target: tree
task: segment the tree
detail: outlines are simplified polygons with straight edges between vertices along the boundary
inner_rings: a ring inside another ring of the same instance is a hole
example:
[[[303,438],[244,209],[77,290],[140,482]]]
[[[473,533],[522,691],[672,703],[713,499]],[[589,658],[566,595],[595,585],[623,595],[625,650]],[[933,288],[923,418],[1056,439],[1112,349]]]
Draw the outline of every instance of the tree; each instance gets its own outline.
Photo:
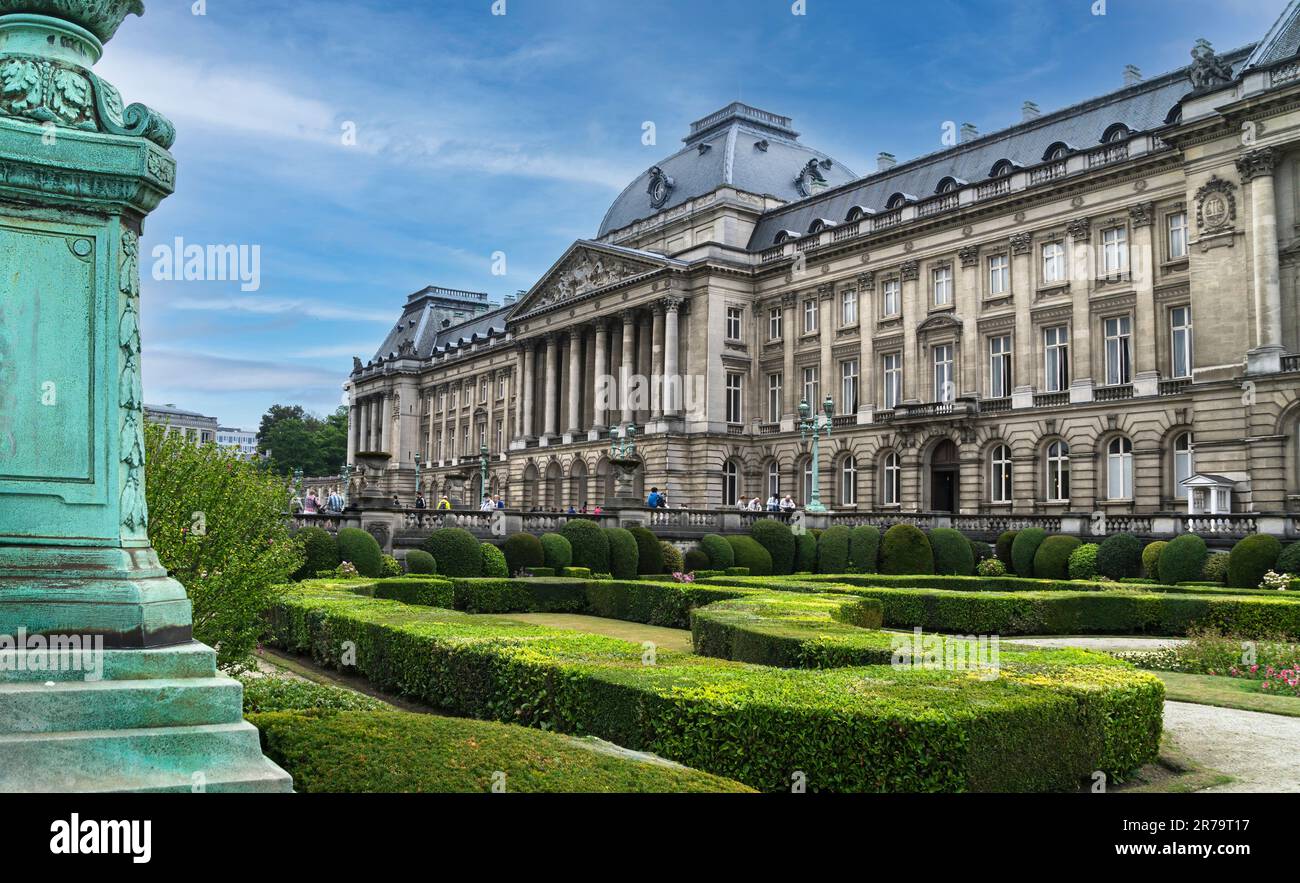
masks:
[[[343,406],[324,419],[310,413],[300,406],[273,405],[262,417],[258,434],[259,451],[270,456],[272,471],[287,477],[299,468],[307,476],[335,475],[340,472],[346,459],[348,427],[348,411]]]

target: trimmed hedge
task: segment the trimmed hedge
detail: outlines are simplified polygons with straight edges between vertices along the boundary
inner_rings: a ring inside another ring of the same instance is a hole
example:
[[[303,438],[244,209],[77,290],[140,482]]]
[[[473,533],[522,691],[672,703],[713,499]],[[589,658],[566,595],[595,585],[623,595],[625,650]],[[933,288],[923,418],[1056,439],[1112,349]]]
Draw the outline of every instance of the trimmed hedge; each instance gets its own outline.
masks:
[[[899,524],[891,527],[884,535],[881,546],[881,573],[894,575],[915,574],[934,574],[934,560],[933,553],[929,540],[920,529],[912,525]]]
[[[735,556],[732,547],[726,538],[715,534],[705,535],[700,541],[699,548],[708,556],[710,569],[722,570],[735,565]]]
[[[875,526],[863,525],[850,529],[849,552],[849,563],[855,573],[876,573],[878,569],[881,539],[881,533]]]
[[[453,583],[444,579],[416,579],[408,578],[388,579],[377,581],[373,587],[373,598],[399,601],[408,604],[452,609],[454,602]]]
[[[1238,588],[1257,588],[1261,583],[1265,574],[1274,568],[1282,552],[1281,544],[1275,537],[1259,534],[1242,539],[1232,549],[1229,563],[1228,578],[1228,586]]]
[[[1097,573],[1114,581],[1140,576],[1142,563],[1141,559],[1142,547],[1140,541],[1133,534],[1121,533],[1106,538],[1100,545],[1097,558]]]
[[[436,560],[428,553],[420,549],[414,549],[407,552],[405,559],[407,573],[414,575],[433,575],[437,573]]]
[[[595,573],[610,572],[610,543],[605,531],[593,522],[581,519],[571,519],[563,526],[560,532],[571,544],[573,555],[572,565],[590,568]]]
[[[482,554],[479,541],[468,531],[461,528],[444,528],[436,531],[422,543],[421,548],[432,555],[438,563],[439,570],[442,575],[453,577],[476,577],[482,574]]]
[[[734,564],[723,570],[728,570],[732,567],[746,567],[751,575],[760,576],[766,576],[773,573],[773,564],[770,552],[750,536],[738,535],[740,536],[728,536],[726,540],[731,547],[734,558]]]
[[[1069,578],[1069,564],[1072,554],[1082,545],[1080,540],[1074,537],[1061,535],[1055,535],[1047,538],[1040,544],[1035,555],[1033,564],[1035,579],[1065,580]]]
[[[818,558],[817,571],[824,574],[848,572],[850,564],[851,533],[847,527],[837,525],[824,530],[818,540]]]
[[[663,562],[662,573],[676,573],[685,572],[684,556],[678,547],[669,541],[661,541],[660,546]]]
[[[639,574],[639,552],[637,540],[630,530],[622,528],[610,528],[606,530],[610,549],[610,572],[616,579],[635,580]]]
[[[1204,540],[1197,535],[1187,534],[1178,537],[1165,546],[1161,553],[1158,567],[1159,577],[1162,582],[1173,584],[1198,581],[1202,578],[1209,551]]]
[[[516,533],[506,538],[501,547],[507,561],[507,565],[511,575],[519,574],[528,568],[545,566],[545,551],[541,541],[536,535],[525,533]]]
[[[1033,568],[1034,561],[1038,548],[1047,538],[1048,534],[1043,528],[1028,528],[1018,532],[1012,546],[1011,555],[1013,572],[1018,576],[1032,579],[1035,575]]]
[[[382,576],[382,549],[371,534],[356,528],[343,528],[338,531],[337,542],[340,560],[350,562],[362,577],[376,578]]]
[[[665,570],[664,556],[661,542],[653,532],[643,527],[637,527],[629,529],[637,544],[638,554],[637,573],[643,575],[662,575]]]
[[[543,560],[538,564],[557,572],[573,564],[573,549],[568,539],[559,533],[545,533],[540,539],[540,543],[543,553]]]
[[[959,531],[949,528],[937,528],[930,531],[928,538],[932,549],[935,573],[942,575],[973,575],[975,571],[975,562],[970,543]]]
[[[1097,559],[1100,545],[1089,543],[1081,545],[1071,553],[1068,566],[1068,577],[1072,580],[1094,580],[1097,576]]]
[[[1208,556],[1205,562],[1202,578],[1210,582],[1222,585],[1226,584],[1230,562],[1230,553],[1224,552],[1217,552]]]
[[[1168,544],[1164,541],[1155,541],[1147,545],[1142,551],[1142,564],[1145,577],[1158,582],[1164,581],[1160,573],[1159,565],[1161,554]]]
[[[995,553],[997,558],[1002,562],[1009,572],[1013,571],[1012,550],[1018,531],[1011,530],[1001,533],[995,543]]]
[[[684,572],[689,573],[695,573],[711,569],[712,565],[711,561],[707,553],[702,549],[697,546],[688,549],[684,557],[683,562]]]
[[[1278,558],[1274,568],[1277,572],[1290,574],[1294,576],[1300,576],[1300,541],[1288,545],[1284,548]]]
[[[307,527],[300,530],[294,535],[301,545],[304,555],[304,564],[292,577],[295,582],[311,578],[318,572],[336,569],[341,562],[337,543],[333,535],[321,528],[315,527]]]
[[[773,519],[759,519],[754,522],[750,530],[750,535],[766,549],[772,558],[772,573],[779,575],[788,575],[794,573],[796,561],[797,545],[795,537],[789,526],[783,522]]]
[[[814,573],[817,569],[818,537],[811,531],[806,530],[796,536],[797,545],[796,562],[796,573]]]
[[[482,576],[488,578],[507,577],[511,576],[505,556],[499,548],[490,543],[481,543],[482,559]]]
[[[557,574],[562,577],[571,578],[590,579],[594,577],[589,568],[581,567],[565,567]]]
[[[823,595],[801,595],[772,592],[716,603],[691,611],[692,643],[697,654],[753,664],[790,668],[829,668],[890,663],[891,637],[878,631],[883,621],[883,605],[873,599]]]

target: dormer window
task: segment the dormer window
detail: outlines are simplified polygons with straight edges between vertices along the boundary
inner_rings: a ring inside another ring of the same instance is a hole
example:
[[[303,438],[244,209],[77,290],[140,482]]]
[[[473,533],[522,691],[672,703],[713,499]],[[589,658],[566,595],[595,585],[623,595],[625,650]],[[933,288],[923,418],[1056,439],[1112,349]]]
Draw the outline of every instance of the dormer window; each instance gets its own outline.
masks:
[[[953,177],[949,176],[942,179],[936,188],[935,194],[944,194],[956,192],[965,183]]]
[[[1117,123],[1107,129],[1102,138],[1102,143],[1111,144],[1122,142],[1128,139],[1130,135],[1130,131],[1128,127],[1121,123]]]
[[[1002,178],[1011,176],[1016,168],[1016,164],[1008,159],[1004,159],[997,162],[993,167],[990,173],[990,178]]]
[[[855,205],[849,211],[846,217],[846,223],[853,223],[859,221],[875,212],[862,206]]]
[[[906,194],[899,192],[891,196],[886,204],[887,210],[894,210],[902,208],[912,199]]]
[[[1064,142],[1056,142],[1049,147],[1045,153],[1043,159],[1048,162],[1057,161],[1065,159],[1069,156],[1072,151],[1069,145]]]
[[[816,235],[828,228],[834,226],[833,222],[828,221],[824,219],[815,219],[810,226],[808,230],[809,235]]]

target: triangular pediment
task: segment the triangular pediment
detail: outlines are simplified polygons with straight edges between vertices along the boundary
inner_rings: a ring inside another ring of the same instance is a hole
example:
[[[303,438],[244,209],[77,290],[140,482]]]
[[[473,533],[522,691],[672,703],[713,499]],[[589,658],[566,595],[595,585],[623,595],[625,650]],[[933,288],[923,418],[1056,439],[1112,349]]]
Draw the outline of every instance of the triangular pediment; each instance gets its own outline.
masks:
[[[564,255],[520,301],[511,315],[512,320],[583,298],[594,293],[674,265],[672,261],[642,252],[637,252],[588,241],[578,241]]]

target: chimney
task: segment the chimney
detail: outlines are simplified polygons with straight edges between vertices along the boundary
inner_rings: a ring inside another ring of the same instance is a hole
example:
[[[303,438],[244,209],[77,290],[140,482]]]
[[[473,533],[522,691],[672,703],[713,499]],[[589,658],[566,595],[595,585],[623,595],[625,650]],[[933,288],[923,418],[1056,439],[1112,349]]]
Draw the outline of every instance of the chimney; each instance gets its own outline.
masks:
[[[1132,64],[1125,66],[1124,75],[1124,82],[1125,86],[1131,86],[1142,82],[1143,78],[1142,74],[1139,68]]]
[[[961,142],[966,143],[974,140],[979,137],[979,132],[977,127],[972,123],[963,123],[961,130]]]
[[[880,173],[891,170],[898,164],[896,158],[893,154],[886,152],[880,152],[878,156],[877,169]]]
[[[1041,111],[1038,105],[1032,101],[1025,101],[1022,108],[1022,120],[1026,122],[1036,120],[1041,117]]]

